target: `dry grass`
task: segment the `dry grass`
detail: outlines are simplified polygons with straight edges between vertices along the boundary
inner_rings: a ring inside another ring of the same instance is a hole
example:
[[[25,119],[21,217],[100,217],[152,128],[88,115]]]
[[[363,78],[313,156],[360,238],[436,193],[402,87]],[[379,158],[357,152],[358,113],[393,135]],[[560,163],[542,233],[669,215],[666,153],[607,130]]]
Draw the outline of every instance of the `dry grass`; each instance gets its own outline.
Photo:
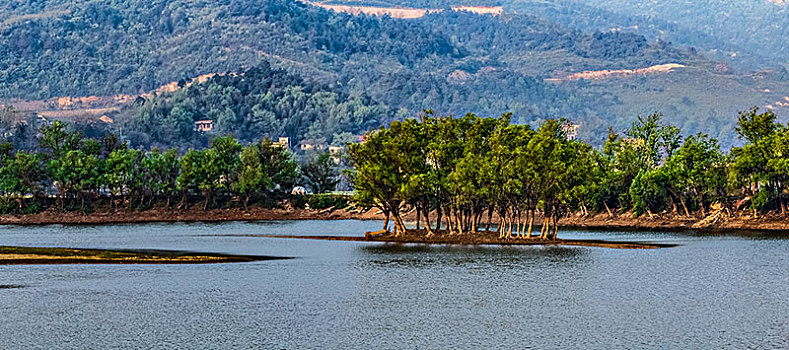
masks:
[[[643,75],[659,73],[669,73],[679,68],[684,68],[684,65],[675,63],[670,63],[668,64],[664,64],[652,66],[644,68],[632,69],[603,70],[595,71],[586,71],[572,74],[559,78],[553,78],[546,79],[544,80],[554,82],[567,81],[576,81],[581,79],[590,80],[599,80],[617,77],[625,77],[637,75]]]
[[[52,10],[54,11],[49,11],[38,13],[13,16],[6,19],[0,23],[0,29],[3,29],[11,25],[28,20],[39,20],[68,14],[68,11],[64,10]]]

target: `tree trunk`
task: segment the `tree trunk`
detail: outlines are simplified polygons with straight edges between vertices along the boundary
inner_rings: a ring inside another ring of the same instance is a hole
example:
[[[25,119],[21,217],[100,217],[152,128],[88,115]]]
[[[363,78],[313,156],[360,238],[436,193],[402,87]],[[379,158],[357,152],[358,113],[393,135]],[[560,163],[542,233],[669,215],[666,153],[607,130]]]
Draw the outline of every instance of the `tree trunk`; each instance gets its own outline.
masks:
[[[685,202],[684,197],[685,196],[679,196],[681,204],[685,212],[685,215],[688,217],[690,217],[689,211]],[[651,218],[651,214],[650,212],[650,216]]]
[[[493,213],[494,208],[493,206],[489,206],[488,211],[488,217],[487,222],[485,227],[485,231],[488,232],[491,224]]]
[[[406,232],[406,228],[401,217],[399,208],[395,208],[392,210],[392,214],[394,219],[394,224],[396,228],[395,233],[396,231],[396,236],[401,236],[405,234]]]
[[[499,237],[500,239],[504,237],[505,232],[506,228],[506,213],[504,213],[500,211],[499,214],[498,227]]]
[[[451,215],[452,217],[452,212],[451,210],[447,210],[446,216],[445,221],[446,219],[446,230],[450,236],[453,232],[452,224],[452,220]]]
[[[534,218],[534,214],[535,214],[533,210],[531,210],[529,216],[528,228],[526,238],[529,239],[530,239],[532,235],[532,231]]]
[[[512,225],[515,220],[512,216],[511,214],[510,216],[507,220],[507,234],[504,238],[508,239],[512,238]]]
[[[455,220],[456,230],[458,234],[462,234],[464,230],[464,223],[465,225],[463,211],[462,209],[458,209],[454,211],[455,215]]]
[[[607,203],[608,202],[604,200],[603,203],[606,210],[609,216],[609,218],[613,218],[614,216],[611,211]]]
[[[389,210],[384,210],[385,214],[385,219],[384,224],[382,229],[387,231],[390,229],[388,229],[390,218],[390,214]]]
[[[393,212],[393,220],[394,232],[395,236],[402,236],[403,234],[398,217],[398,214],[397,214]]]
[[[434,231],[431,229],[429,217],[429,207],[424,207],[422,210],[424,211],[425,225],[425,227],[428,232],[428,236],[432,237],[433,236],[435,235]]]
[[[471,226],[470,230],[472,234],[475,234],[477,231],[477,224],[478,214],[475,213],[470,216],[471,220]]]
[[[436,232],[438,232],[441,230],[442,216],[443,213],[441,208],[441,204],[439,203],[437,203],[436,212],[437,210],[436,228]]]
[[[416,206],[416,225],[415,229],[418,230],[419,230],[420,227],[421,211],[419,207],[420,206]]]

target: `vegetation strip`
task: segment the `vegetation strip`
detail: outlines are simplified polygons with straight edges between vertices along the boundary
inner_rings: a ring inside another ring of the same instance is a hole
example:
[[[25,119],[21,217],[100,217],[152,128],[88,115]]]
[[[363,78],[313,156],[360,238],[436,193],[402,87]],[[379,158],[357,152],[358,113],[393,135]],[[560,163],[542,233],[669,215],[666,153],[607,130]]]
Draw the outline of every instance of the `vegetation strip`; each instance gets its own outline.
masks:
[[[574,246],[597,247],[621,249],[653,249],[675,247],[675,244],[617,241],[591,240],[565,240],[561,239],[545,240],[535,239],[531,240],[501,239],[494,235],[477,236],[467,235],[449,235],[443,234],[427,237],[421,234],[410,233],[405,235],[398,236],[390,234],[369,237],[349,236],[297,235],[270,235],[266,234],[248,235],[242,235],[248,237],[258,237],[288,239],[303,239],[337,241],[371,242],[392,243],[440,244],[459,245],[491,245],[514,246],[545,246],[549,245],[564,246]]]
[[[214,263],[248,262],[268,260],[289,259],[288,257],[261,256],[247,255],[230,255],[214,253],[203,253],[163,250],[109,250],[87,249],[8,246],[0,246],[0,265],[62,264],[191,264]]]

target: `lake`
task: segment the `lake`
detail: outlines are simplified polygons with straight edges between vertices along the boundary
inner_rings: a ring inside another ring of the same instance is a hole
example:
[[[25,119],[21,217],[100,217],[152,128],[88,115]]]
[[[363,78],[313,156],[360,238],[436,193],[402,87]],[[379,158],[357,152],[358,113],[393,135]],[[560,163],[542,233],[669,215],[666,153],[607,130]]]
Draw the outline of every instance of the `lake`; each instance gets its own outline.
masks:
[[[650,250],[626,250],[580,247],[429,246],[248,237],[255,234],[308,235],[357,235],[381,228],[378,221],[291,221],[285,222],[170,223],[91,226],[0,226],[0,245],[125,249],[168,249],[239,254],[286,256],[294,259],[231,264],[187,265],[72,265],[0,266],[0,284],[14,288],[0,288],[0,347],[5,348],[344,348],[573,348],[596,349],[625,348],[659,348],[762,349],[789,348],[789,236],[749,235],[710,235],[687,233],[562,231],[558,237],[675,243],[679,247]]]

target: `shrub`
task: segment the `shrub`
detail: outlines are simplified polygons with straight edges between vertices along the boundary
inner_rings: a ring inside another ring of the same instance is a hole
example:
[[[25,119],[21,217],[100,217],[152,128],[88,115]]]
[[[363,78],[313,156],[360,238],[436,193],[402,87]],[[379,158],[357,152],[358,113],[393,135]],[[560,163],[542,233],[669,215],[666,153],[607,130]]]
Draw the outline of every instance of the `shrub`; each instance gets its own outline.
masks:
[[[315,194],[307,196],[307,203],[311,209],[325,209],[333,207],[337,209],[341,209],[348,206],[348,197],[343,195],[321,194]]]
[[[16,214],[18,211],[18,203],[14,200],[6,197],[2,197],[1,199],[0,197],[0,214]]]
[[[40,207],[38,201],[34,200],[29,202],[28,202],[24,205],[22,210],[22,214],[28,215],[31,214],[35,214],[39,212],[40,211]]]

